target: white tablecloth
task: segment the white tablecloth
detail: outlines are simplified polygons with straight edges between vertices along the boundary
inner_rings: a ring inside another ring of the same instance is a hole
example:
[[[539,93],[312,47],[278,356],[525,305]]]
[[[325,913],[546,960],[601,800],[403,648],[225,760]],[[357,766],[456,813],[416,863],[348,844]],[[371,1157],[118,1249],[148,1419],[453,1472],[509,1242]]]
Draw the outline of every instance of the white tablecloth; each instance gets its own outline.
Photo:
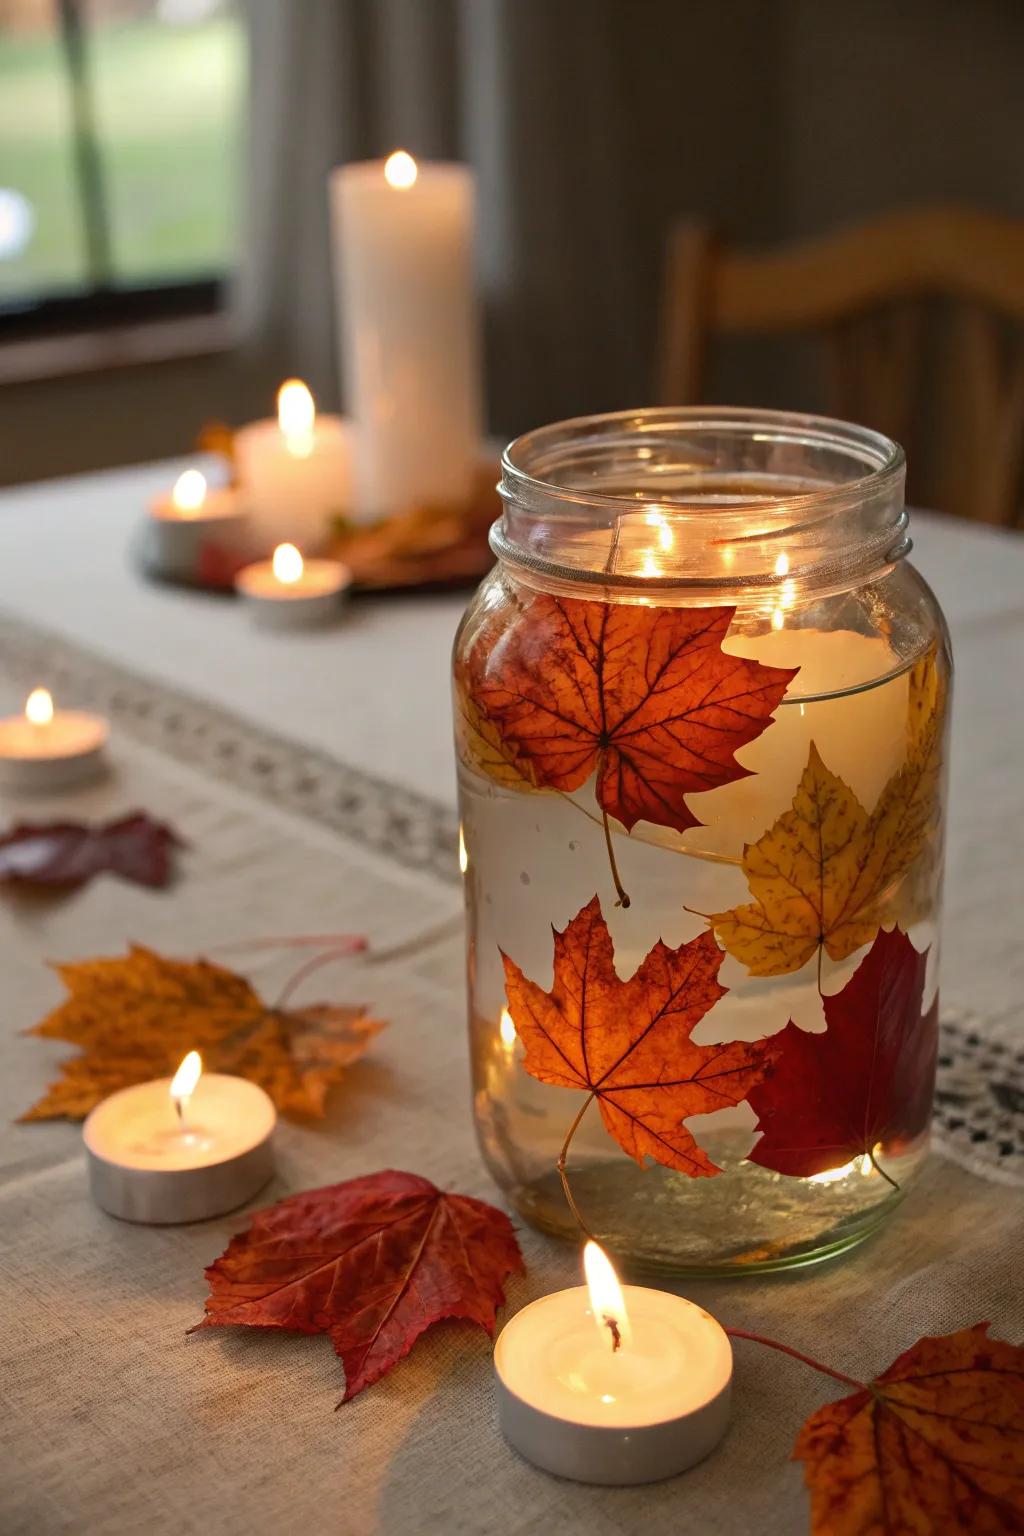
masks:
[[[60,997],[45,960],[121,952],[129,937],[181,956],[257,935],[353,929],[367,933],[378,954],[333,966],[309,992],[369,1004],[392,1023],[338,1093],[323,1127],[284,1127],[275,1195],[388,1166],[412,1168],[451,1188],[498,1200],[475,1151],[469,1114],[447,700],[447,653],[462,600],[414,599],[358,605],[335,633],[261,636],[229,602],[143,586],[127,566],[125,542],[146,490],[171,478],[166,466],[0,496],[0,636],[0,708],[18,702],[31,680],[112,715],[116,772],[110,780],[34,810],[97,816],[140,804],[174,822],[188,839],[179,886],[150,894],[108,878],[59,904],[2,900],[0,938],[5,1024],[0,1034],[0,1345],[5,1401],[0,1423],[0,1526],[5,1532],[257,1536],[267,1533],[615,1533],[787,1536],[806,1528],[806,1497],[788,1451],[805,1414],[834,1393],[826,1379],[740,1343],[733,1428],[719,1453],[683,1479],[642,1490],[599,1490],[558,1482],[521,1463],[497,1436],[487,1342],[455,1327],[436,1328],[394,1372],[335,1415],[342,1371],[326,1340],[234,1331],[186,1338],[204,1298],[203,1272],[244,1218],[160,1231],[112,1222],[89,1203],[76,1126],[12,1124],[48,1081],[65,1048],[19,1036]],[[957,656],[953,807],[944,966],[945,1023],[936,1156],[892,1223],[852,1256],[809,1273],[685,1286],[726,1322],[777,1336],[856,1375],[876,1371],[920,1335],[988,1318],[1003,1338],[1024,1333],[1019,1270],[1024,1088],[1020,1046],[1021,678],[1024,667],[1024,544],[1009,536],[921,518],[918,557],[949,613]],[[528,1277],[511,1288],[512,1307],[576,1278],[574,1253],[524,1231]],[[271,991],[281,962],[267,957],[253,979]]]

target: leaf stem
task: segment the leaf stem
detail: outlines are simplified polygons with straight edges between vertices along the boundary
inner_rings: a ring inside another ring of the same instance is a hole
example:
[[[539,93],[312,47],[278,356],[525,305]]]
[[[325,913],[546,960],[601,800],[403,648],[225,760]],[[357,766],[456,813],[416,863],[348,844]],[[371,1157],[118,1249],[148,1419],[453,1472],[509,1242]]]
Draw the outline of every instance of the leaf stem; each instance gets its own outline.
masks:
[[[842,1383],[860,1389],[865,1389],[865,1384],[801,1352],[790,1346],[759,1334],[726,1326],[725,1331],[728,1336],[758,1343],[781,1352]]]
[[[585,1237],[593,1241],[593,1235],[586,1223],[575,1201],[567,1176],[566,1165],[569,1148],[574,1135],[584,1115],[595,1095],[591,1091],[570,1125],[557,1161],[557,1167],[566,1201],[576,1221]]]
[[[868,1152],[868,1157],[871,1164],[875,1171],[896,1191],[900,1192],[900,1186],[877,1161],[874,1150],[873,1149]]]
[[[314,948],[321,950],[329,946],[337,954],[357,954],[367,950],[368,942],[365,936],[352,934],[314,934],[242,939],[207,947],[206,953],[216,953],[228,950]]]
[[[285,982],[274,1006],[275,1012],[283,1009],[302,981],[317,970],[333,961],[343,958],[354,952],[348,947],[336,947],[313,956],[304,962],[294,974]]]
[[[620,879],[611,836],[611,832],[607,810],[602,807],[602,815],[603,827],[610,867],[612,877],[618,897],[617,905],[627,910],[631,904],[630,897],[623,887]]]

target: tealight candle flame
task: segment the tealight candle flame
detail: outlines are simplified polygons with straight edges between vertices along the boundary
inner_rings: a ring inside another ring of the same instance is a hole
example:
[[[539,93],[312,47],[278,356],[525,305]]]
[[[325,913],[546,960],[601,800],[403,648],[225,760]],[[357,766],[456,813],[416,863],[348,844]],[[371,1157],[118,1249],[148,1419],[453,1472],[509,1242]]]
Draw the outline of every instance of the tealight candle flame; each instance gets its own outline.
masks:
[[[207,483],[203,474],[195,469],[188,469],[181,474],[175,484],[172,493],[172,502],[176,510],[186,515],[193,514],[201,509],[205,501],[207,490]]]
[[[499,1032],[502,1045],[506,1053],[510,1055],[514,1049],[517,1036],[515,1024],[508,1009],[502,1007],[499,1023]]]
[[[790,564],[788,555],[784,553],[780,553],[775,561],[774,572],[775,575],[781,577],[788,575]]]
[[[287,543],[275,547],[272,559],[272,568],[275,579],[284,585],[292,585],[301,579],[304,567],[302,555],[294,545]]]
[[[469,860],[465,840],[463,827],[460,822],[459,833],[458,858],[460,871],[464,876],[468,869]]]
[[[30,724],[36,727],[45,727],[53,720],[54,708],[52,698],[48,690],[40,687],[33,690],[27,698],[24,710],[25,715]]]
[[[277,411],[279,428],[284,438],[288,452],[297,457],[309,457],[313,448],[316,413],[314,398],[306,385],[298,379],[291,379],[282,384],[277,394]]]
[[[657,577],[662,574],[661,568],[657,559],[651,551],[645,551],[641,560],[640,575],[645,578]]]
[[[631,1332],[622,1291],[613,1266],[602,1248],[590,1239],[584,1247],[583,1259],[592,1312],[599,1331],[614,1353],[631,1342]]]
[[[202,1074],[202,1062],[200,1054],[193,1049],[183,1059],[172,1080],[170,1087],[170,1093],[179,1121],[183,1121],[186,1109]]]
[[[414,158],[404,150],[397,150],[388,157],[384,166],[384,176],[390,186],[398,190],[407,190],[415,184],[418,176],[418,167]]]

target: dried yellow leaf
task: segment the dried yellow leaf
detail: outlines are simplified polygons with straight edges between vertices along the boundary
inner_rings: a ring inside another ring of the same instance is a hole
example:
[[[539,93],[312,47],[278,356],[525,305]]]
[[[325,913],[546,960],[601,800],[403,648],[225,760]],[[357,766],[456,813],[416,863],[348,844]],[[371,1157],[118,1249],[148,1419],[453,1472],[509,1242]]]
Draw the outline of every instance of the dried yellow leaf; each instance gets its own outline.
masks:
[[[933,648],[912,670],[908,693],[907,759],[887,783],[870,815],[847,784],[827,768],[814,743],[792,805],[757,842],[744,848],[743,865],[754,902],[709,916],[720,943],[754,975],[775,977],[799,969],[821,948],[836,962],[873,940],[880,927],[898,916],[895,904],[899,882],[920,857],[936,830],[942,771],[942,739],[947,687]]]
[[[497,784],[520,791],[538,790],[529,759],[518,760],[504,742],[497,726],[487,718],[474,702],[467,687],[458,677],[455,686],[455,728],[457,751],[461,760]]]
[[[199,1049],[207,1069],[237,1074],[261,1085],[284,1114],[323,1115],[326,1093],[384,1025],[365,1016],[363,1008],[319,1006],[287,1010],[268,1007],[243,977],[204,960],[191,962],[168,959],[142,946],[132,946],[127,956],[95,959],[56,967],[70,996],[29,1033],[78,1045],[83,1053],[62,1064],[61,1076],[21,1119],[82,1118],[96,1103],[117,1089],[172,1074],[188,1050]]]

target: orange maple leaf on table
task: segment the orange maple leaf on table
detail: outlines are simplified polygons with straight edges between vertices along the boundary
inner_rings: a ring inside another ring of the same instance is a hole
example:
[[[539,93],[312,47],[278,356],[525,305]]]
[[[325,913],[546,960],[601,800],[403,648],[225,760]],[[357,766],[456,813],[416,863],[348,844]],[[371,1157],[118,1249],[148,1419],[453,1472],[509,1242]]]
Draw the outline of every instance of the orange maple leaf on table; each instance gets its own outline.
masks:
[[[613,945],[597,896],[561,932],[554,930],[554,985],[549,993],[528,978],[511,958],[503,954],[509,1011],[525,1049],[525,1070],[544,1083],[581,1090],[588,1096],[570,1128],[559,1164],[570,1205],[580,1220],[565,1181],[564,1166],[570,1140],[591,1101],[597,1099],[605,1128],[624,1150],[642,1165],[646,1157],[691,1176],[709,1176],[720,1172],[683,1124],[687,1117],[738,1104],[763,1080],[779,1049],[771,1039],[698,1045],[690,1039],[694,1028],[726,991],[716,979],[724,956],[709,932],[673,950],[659,940],[630,979],[623,982],[615,971]]]
[[[624,605],[538,594],[527,600],[517,621],[494,643],[486,630],[471,649],[464,670],[468,699],[493,730],[503,760],[531,784],[568,793],[578,789],[596,772],[596,798],[602,812],[611,856],[608,816],[614,817],[628,832],[641,819],[682,832],[700,822],[686,804],[686,795],[715,788],[747,775],[734,753],[764,732],[795,671],[728,654],[721,647],[735,612],[730,606],[696,609]],[[627,900],[615,875],[620,900]]]
[[[775,976],[798,970],[816,953],[841,961],[872,940],[883,923],[895,921],[899,882],[923,852],[936,829],[942,768],[942,732],[947,688],[932,651],[914,668],[910,678],[906,761],[888,780],[872,813],[864,808],[848,785],[826,766],[814,742],[792,805],[757,842],[744,848],[743,867],[754,902],[710,915],[709,920],[724,947],[756,976]]]
[[[366,1016],[365,1008],[318,1005],[286,1010],[267,1006],[244,977],[204,960],[191,962],[168,959],[142,946],[132,946],[127,956],[94,959],[56,966],[70,996],[28,1033],[78,1045],[82,1053],[62,1064],[60,1077],[21,1119],[83,1118],[100,1100],[120,1088],[172,1074],[188,1050],[199,1049],[208,1070],[237,1074],[261,1085],[284,1114],[323,1116],[326,1094],[384,1025]]]
[[[803,1426],[792,1455],[803,1464],[812,1507],[812,1531],[820,1536],[947,1536],[960,1532],[976,1536],[1003,1536],[1024,1531],[1024,1348],[988,1337],[986,1322],[945,1336],[922,1338],[881,1375],[848,1397],[819,1409]]]

